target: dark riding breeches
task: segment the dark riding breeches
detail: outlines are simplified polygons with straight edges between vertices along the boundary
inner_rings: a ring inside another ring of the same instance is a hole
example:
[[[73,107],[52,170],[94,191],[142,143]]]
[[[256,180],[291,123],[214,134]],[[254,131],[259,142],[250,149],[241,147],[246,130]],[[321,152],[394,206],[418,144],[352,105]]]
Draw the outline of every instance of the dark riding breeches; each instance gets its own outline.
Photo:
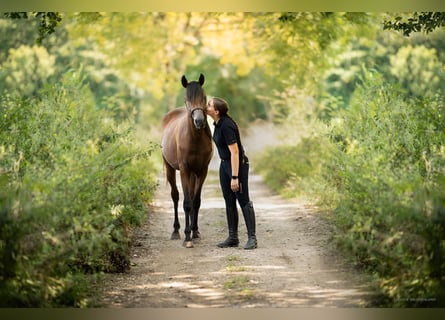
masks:
[[[250,200],[249,197],[248,183],[249,167],[249,160],[245,155],[240,162],[238,175],[239,183],[239,191],[235,192],[231,191],[231,185],[232,175],[231,164],[230,160],[221,160],[219,172],[220,178],[220,182],[224,199],[225,200],[226,208],[232,208],[236,207],[236,201],[237,199],[241,209],[248,204]]]

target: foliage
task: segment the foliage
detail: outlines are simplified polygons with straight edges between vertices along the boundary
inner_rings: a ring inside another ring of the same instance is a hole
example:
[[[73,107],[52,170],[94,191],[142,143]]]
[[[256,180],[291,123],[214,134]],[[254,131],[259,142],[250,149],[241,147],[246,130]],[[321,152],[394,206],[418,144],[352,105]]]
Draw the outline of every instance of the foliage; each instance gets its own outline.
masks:
[[[358,265],[372,273],[383,295],[379,305],[392,306],[443,306],[445,255],[444,239],[445,221],[443,196],[445,159],[445,135],[444,107],[439,91],[425,91],[425,96],[406,95],[404,90],[398,85],[392,85],[378,73],[363,70],[363,76],[352,97],[350,107],[337,112],[330,122],[328,134],[319,127],[319,131],[296,139],[293,132],[294,144],[285,144],[271,149],[264,153],[255,168],[260,172],[271,187],[288,196],[310,195],[323,209],[327,209],[329,220],[337,227],[336,240],[340,246],[353,254]],[[273,167],[261,164],[275,163]],[[288,104],[292,99],[287,97]]]
[[[0,164],[1,198],[0,293],[2,306],[19,307],[74,306],[79,307],[88,306],[89,282],[97,278],[101,271],[121,271],[128,268],[128,246],[131,227],[143,222],[146,212],[146,204],[151,198],[155,184],[152,174],[153,166],[147,158],[154,149],[152,145],[138,146],[133,139],[131,131],[122,124],[117,126],[110,114],[96,108],[91,93],[81,80],[80,72],[66,73],[60,83],[48,88],[36,99],[21,99],[3,95],[1,105]]]
[[[325,69],[318,96],[321,111],[319,117],[324,120],[329,120],[333,113],[337,110],[348,108],[350,100],[357,86],[362,82],[363,70],[375,70],[384,75],[387,80],[398,84],[405,90],[406,94],[420,97],[426,94],[433,94],[438,91],[443,91],[443,75],[442,66],[445,60],[442,52],[444,47],[443,38],[443,31],[437,30],[427,35],[423,34],[416,34],[409,38],[404,37],[396,32],[376,28],[377,24],[372,24],[367,27],[361,27],[355,32],[361,36],[349,38],[346,42],[341,41],[335,42],[329,50],[331,54],[329,58],[329,67]]]
[[[307,195],[316,188],[313,178],[320,174],[321,167],[323,160],[321,153],[323,143],[322,137],[310,137],[302,138],[301,142],[296,145],[284,145],[264,150],[261,156],[261,161],[254,167],[264,178],[268,186],[274,190],[280,191],[281,194],[288,197],[302,196]],[[272,166],[268,165],[271,163],[275,164]]]
[[[12,94],[20,96],[33,96],[41,89],[42,89],[49,78],[54,72],[54,66],[55,60],[53,56],[49,55],[45,48],[33,45],[33,47],[25,46],[20,46],[19,48],[10,50],[7,60],[1,65],[0,82],[4,83],[3,88],[4,92],[9,92]]]
[[[325,70],[321,87],[319,118],[326,120],[330,119],[333,113],[338,110],[346,108],[349,104],[352,95],[362,76],[363,70],[371,68],[381,71],[385,70],[384,68],[388,66],[388,50],[382,42],[378,41],[372,41],[365,37],[359,37],[348,42],[343,49],[341,53],[331,58],[331,66]]]
[[[397,81],[409,96],[420,97],[427,95],[433,95],[438,92],[445,92],[444,79],[445,74],[442,69],[443,63],[438,58],[435,48],[429,49],[422,45],[414,46],[409,45],[400,48],[396,54],[390,57],[391,66],[390,67],[390,71]]]
[[[286,90],[276,93],[270,100],[270,106],[269,113],[275,115],[274,119],[275,125],[279,127],[282,133],[277,135],[275,145],[264,150],[254,159],[255,168],[264,178],[269,187],[285,196],[311,198],[312,202],[318,201],[320,205],[324,202],[331,203],[330,197],[336,196],[330,187],[320,181],[320,176],[329,154],[333,152],[331,144],[325,133],[327,127],[318,120],[320,112],[319,107],[314,99],[301,89],[291,84],[286,84]]]
[[[393,29],[398,31],[402,31],[405,36],[409,36],[412,32],[424,32],[428,33],[434,30],[445,26],[445,12],[415,12],[408,15],[398,15],[391,20],[384,20],[384,29]]]
[[[385,84],[379,74],[371,73],[354,95],[350,110],[342,112],[333,126],[331,136],[338,149],[324,175],[329,185],[335,185],[340,196],[337,203],[333,219],[342,232],[338,234],[338,240],[356,255],[357,261],[376,275],[382,290],[391,300],[395,306],[433,306],[443,304],[444,281],[442,277],[444,269],[443,227],[444,221],[441,192],[443,185],[445,123],[443,116],[444,111],[440,101],[426,97],[421,100],[407,99],[394,87]]]
[[[38,33],[38,37],[36,39],[36,43],[40,44],[45,37],[55,32],[56,27],[61,23],[62,19],[61,13],[57,12],[8,12],[3,14],[4,16],[12,19],[35,19],[39,21]]]
[[[270,109],[268,110],[264,102],[265,99],[261,96],[259,96],[259,92],[267,92],[268,88],[267,81],[267,76],[265,76],[261,69],[254,67],[248,74],[243,76],[237,75],[236,66],[229,64],[222,69],[218,58],[213,56],[209,56],[203,60],[207,71],[212,76],[206,79],[205,88],[213,88],[210,96],[226,97],[230,108],[229,112],[240,125],[246,124],[254,119],[266,119],[271,116]],[[259,84],[254,87],[250,86],[253,81]],[[228,73],[233,75],[229,77],[224,75]],[[178,94],[178,103],[180,102],[179,97],[184,98]],[[192,70],[186,72],[191,74]]]
[[[141,110],[141,114],[159,118],[167,111],[183,104],[183,89],[179,81],[182,73],[191,79],[203,72],[206,77],[205,88],[207,95],[219,95],[225,97],[234,108],[234,113],[243,122],[245,118],[250,119],[256,116],[265,117],[265,106],[256,96],[275,81],[268,81],[268,76],[258,68],[260,60],[250,58],[255,52],[254,47],[249,47],[254,38],[251,32],[247,32],[255,20],[243,13],[128,13],[103,13],[95,22],[87,24],[77,24],[78,13],[67,19],[67,28],[71,36],[77,40],[73,43],[75,50],[92,62],[84,66],[89,69],[96,69],[99,63],[104,67],[91,73],[99,78],[107,70],[115,73],[128,85],[130,94],[141,93],[147,98],[143,107],[152,110]],[[229,40],[231,46],[221,46]],[[241,112],[235,110],[242,105]]]
[[[230,102],[231,113],[243,127],[256,118],[268,119],[285,132],[277,148],[264,151],[264,160],[252,161],[275,188],[284,189],[289,197],[308,192],[333,213],[333,221],[338,227],[338,241],[354,253],[361,265],[373,271],[383,290],[395,305],[434,305],[432,301],[414,300],[427,290],[441,302],[443,263],[443,113],[445,45],[442,13],[415,13],[393,14],[349,12],[239,13],[206,13],[192,12],[67,13],[29,12],[7,14],[0,22],[0,60],[1,130],[0,135],[1,239],[0,252],[1,290],[3,305],[41,306],[54,305],[86,306],[84,281],[94,281],[98,271],[125,268],[128,236],[124,230],[142,221],[145,203],[150,199],[155,167],[144,158],[155,148],[145,141],[159,139],[159,120],[166,111],[183,103],[183,91],[179,79],[183,73],[191,79],[203,72],[206,76],[205,91],[210,96],[221,96]],[[274,163],[273,169],[260,164]],[[394,30],[405,30],[407,37]]]
[[[23,19],[9,19],[0,17],[0,62],[3,63],[7,58],[11,49],[20,47],[21,46],[25,46],[32,47],[36,45],[35,40],[35,30],[37,27],[37,22],[33,20],[28,21]]]

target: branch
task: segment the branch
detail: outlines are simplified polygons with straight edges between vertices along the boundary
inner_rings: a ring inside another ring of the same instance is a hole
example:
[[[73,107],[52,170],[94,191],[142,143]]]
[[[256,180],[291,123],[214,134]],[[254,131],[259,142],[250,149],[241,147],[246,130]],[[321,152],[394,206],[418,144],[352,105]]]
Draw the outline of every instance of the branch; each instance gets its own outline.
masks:
[[[392,20],[388,20],[384,21],[384,30],[392,30],[401,31],[404,36],[409,36],[413,32],[423,32],[428,33],[445,26],[445,12],[414,12],[411,17],[405,18],[398,16]]]
[[[62,17],[61,13],[57,12],[8,12],[4,13],[5,18],[16,19],[40,19],[38,30],[39,37],[35,40],[39,45],[45,37],[55,32],[56,27],[61,23]]]

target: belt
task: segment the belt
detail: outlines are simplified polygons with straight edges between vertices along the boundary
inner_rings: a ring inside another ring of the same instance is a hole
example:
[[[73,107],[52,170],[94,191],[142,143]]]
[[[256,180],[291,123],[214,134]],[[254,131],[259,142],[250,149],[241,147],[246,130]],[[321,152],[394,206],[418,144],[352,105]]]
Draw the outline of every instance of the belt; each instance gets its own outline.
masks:
[[[248,162],[248,160],[246,156],[244,154],[241,159],[240,159],[243,164]],[[232,159],[226,159],[220,158],[221,162],[229,161]]]

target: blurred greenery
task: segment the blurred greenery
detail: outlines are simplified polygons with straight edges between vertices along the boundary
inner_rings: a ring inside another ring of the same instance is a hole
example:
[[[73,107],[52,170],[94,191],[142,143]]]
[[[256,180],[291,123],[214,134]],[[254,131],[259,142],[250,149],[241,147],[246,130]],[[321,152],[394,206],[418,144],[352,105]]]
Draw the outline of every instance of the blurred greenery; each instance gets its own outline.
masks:
[[[87,307],[95,304],[90,284],[99,280],[102,272],[123,272],[129,267],[128,249],[132,229],[147,218],[146,206],[152,198],[161,163],[157,143],[160,138],[160,119],[165,112],[183,104],[182,74],[194,80],[202,73],[206,76],[204,88],[208,96],[221,96],[229,102],[231,115],[246,129],[258,118],[272,123],[286,133],[274,148],[265,148],[252,160],[253,169],[261,173],[272,188],[290,197],[308,196],[322,208],[326,219],[335,227],[337,244],[352,256],[363,270],[372,274],[382,297],[378,304],[386,306],[443,306],[444,278],[444,131],[444,75],[445,49],[443,15],[427,13],[305,12],[275,13],[107,12],[71,13],[19,12],[4,14],[0,20],[0,202],[0,293],[2,306],[15,307],[68,306]]]

